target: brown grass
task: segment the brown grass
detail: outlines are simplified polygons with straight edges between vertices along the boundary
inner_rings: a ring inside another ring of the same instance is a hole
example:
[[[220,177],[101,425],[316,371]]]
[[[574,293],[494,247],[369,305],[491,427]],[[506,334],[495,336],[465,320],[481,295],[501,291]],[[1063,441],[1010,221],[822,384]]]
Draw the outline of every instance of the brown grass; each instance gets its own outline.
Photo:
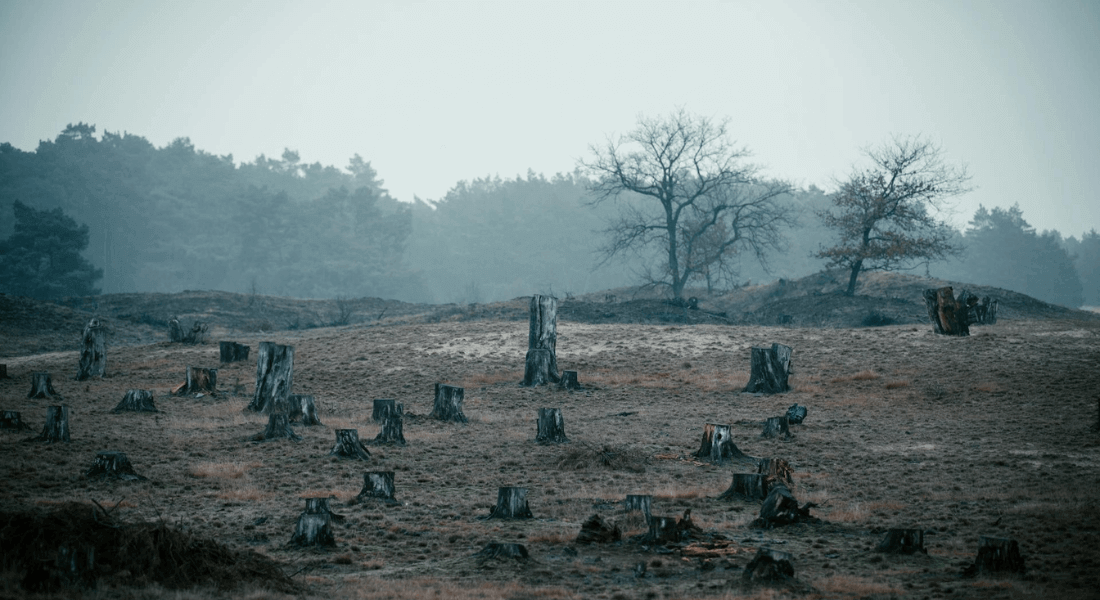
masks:
[[[830,380],[830,383],[840,383],[854,381],[867,381],[879,379],[880,375],[872,370],[863,370],[854,374],[845,376],[839,376]]]
[[[515,370],[510,370],[506,371],[495,371],[483,373],[475,373],[467,375],[458,381],[455,385],[467,389],[472,389],[489,386],[502,383],[517,383],[523,380],[524,375],[523,371]]]
[[[899,389],[908,387],[912,383],[908,380],[895,380],[886,383],[885,388],[888,390]]]
[[[262,466],[262,463],[256,461],[245,463],[236,461],[234,462],[214,462],[200,463],[191,466],[188,470],[188,474],[194,477],[217,479],[238,479],[243,477],[250,469]]]
[[[824,578],[813,580],[812,585],[828,597],[839,598],[863,598],[871,596],[891,594],[901,594],[901,590],[888,584],[861,577],[849,575],[834,575]]]

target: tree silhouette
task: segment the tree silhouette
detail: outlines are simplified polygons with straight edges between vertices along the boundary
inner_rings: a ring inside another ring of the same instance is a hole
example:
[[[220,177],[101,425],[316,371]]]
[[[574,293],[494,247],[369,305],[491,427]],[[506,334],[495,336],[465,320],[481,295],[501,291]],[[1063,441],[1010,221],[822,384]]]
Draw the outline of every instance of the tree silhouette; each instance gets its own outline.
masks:
[[[15,219],[15,232],[0,244],[0,289],[11,294],[49,300],[69,296],[95,295],[100,292],[92,284],[102,276],[102,270],[94,268],[80,253],[88,246],[89,231],[87,225],[79,225],[59,208],[39,211],[16,200],[13,204]]]

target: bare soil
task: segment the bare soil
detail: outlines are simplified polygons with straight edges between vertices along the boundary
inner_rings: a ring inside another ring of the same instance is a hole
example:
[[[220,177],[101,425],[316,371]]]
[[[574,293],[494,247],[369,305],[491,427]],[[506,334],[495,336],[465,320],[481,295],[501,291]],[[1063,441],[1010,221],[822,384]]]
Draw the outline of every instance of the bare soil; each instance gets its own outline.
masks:
[[[895,598],[1095,598],[1100,576],[1100,435],[1094,431],[1100,393],[1100,320],[1088,314],[1013,299],[997,325],[974,327],[970,338],[937,337],[924,322],[864,328],[728,324],[734,302],[704,297],[700,311],[685,311],[654,299],[565,299],[559,317],[558,366],[578,371],[584,391],[520,388],[527,335],[526,299],[486,306],[427,308],[398,304],[379,318],[372,306],[348,326],[252,331],[197,305],[171,307],[182,315],[202,315],[213,325],[203,345],[168,344],[163,326],[107,316],[128,341],[109,345],[106,378],[76,383],[77,343],[58,348],[64,335],[76,340],[89,312],[78,306],[39,305],[2,297],[3,314],[24,314],[27,327],[0,320],[8,379],[0,379],[0,410],[17,410],[38,430],[50,404],[70,406],[71,444],[27,442],[33,432],[0,431],[0,513],[41,512],[75,501],[112,507],[121,521],[164,523],[196,537],[273,559],[303,589],[291,596],[367,598]],[[822,522],[763,529],[753,526],[760,502],[717,500],[743,464],[708,465],[693,459],[706,422],[732,424],[737,446],[751,456],[784,458],[794,467],[794,495]],[[227,339],[251,345],[269,341],[295,345],[294,393],[314,394],[322,426],[294,426],[302,441],[247,441],[266,426],[266,417],[246,411],[255,381],[255,362],[219,365],[217,341]],[[372,446],[369,463],[330,457],[335,429],[355,428],[366,442],[380,431],[371,418],[373,398],[394,398],[405,405],[405,447]],[[643,530],[621,511],[626,494],[652,494],[655,516],[690,516],[703,533],[691,544],[662,546],[630,541]],[[748,377],[750,348],[778,342],[793,347],[793,391],[775,396],[741,394]],[[104,575],[94,591],[65,592],[63,597],[280,597],[283,593],[250,583],[232,593],[206,586],[182,592]],[[965,578],[962,573],[975,557],[980,535],[1018,539],[1028,572],[1022,576]],[[288,545],[305,497],[334,496],[336,548],[323,550]],[[743,587],[742,568],[765,546],[793,554],[796,582],[774,588]],[[84,477],[98,451],[124,451],[145,481],[103,481]],[[430,420],[433,385],[439,382],[465,387],[465,425]],[[571,302],[612,308],[641,300],[644,323],[593,323],[570,317]],[[888,556],[873,550],[892,526],[925,529],[928,555]],[[533,520],[486,520],[501,486],[526,486]],[[188,365],[219,368],[217,395],[172,397]],[[366,471],[394,471],[397,503],[355,502]],[[760,438],[762,421],[796,403],[808,407],[808,415],[787,440]],[[581,524],[595,514],[626,527],[622,543],[576,545]],[[570,444],[535,445],[537,410],[561,407]],[[159,413],[111,413],[128,389],[153,389]],[[59,399],[26,399],[33,371],[51,371]],[[522,543],[530,554],[526,560],[474,556],[491,542]],[[4,554],[0,597],[23,597],[22,574]],[[662,322],[660,314],[727,313],[711,322]],[[291,300],[258,298],[273,307]],[[320,319],[334,304],[312,309]]]

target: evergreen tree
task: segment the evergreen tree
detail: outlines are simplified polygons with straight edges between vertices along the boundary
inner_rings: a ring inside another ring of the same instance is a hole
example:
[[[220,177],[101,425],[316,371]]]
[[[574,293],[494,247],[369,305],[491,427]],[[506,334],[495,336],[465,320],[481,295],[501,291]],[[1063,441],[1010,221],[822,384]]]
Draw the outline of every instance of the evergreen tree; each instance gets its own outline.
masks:
[[[80,253],[88,247],[89,233],[88,225],[79,225],[59,208],[51,210],[36,210],[16,200],[13,204],[15,232],[0,244],[0,291],[11,294],[51,300],[67,296],[97,295],[99,291],[93,283],[102,277],[102,270],[94,268]]]

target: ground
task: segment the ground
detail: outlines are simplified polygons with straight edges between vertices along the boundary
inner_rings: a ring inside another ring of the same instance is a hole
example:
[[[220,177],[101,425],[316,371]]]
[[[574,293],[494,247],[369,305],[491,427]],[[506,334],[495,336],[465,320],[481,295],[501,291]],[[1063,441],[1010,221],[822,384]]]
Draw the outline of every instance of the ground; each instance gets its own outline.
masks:
[[[39,430],[48,405],[70,406],[72,443],[28,442],[33,432],[0,431],[0,510],[43,512],[69,501],[98,502],[127,522],[158,522],[276,560],[310,598],[700,598],[789,596],[803,598],[1092,598],[1100,585],[1100,435],[1095,432],[1100,391],[1100,319],[1054,308],[1013,314],[962,339],[937,336],[925,322],[871,328],[735,325],[719,299],[707,297],[700,308],[727,316],[696,323],[694,315],[651,299],[647,324],[572,320],[564,299],[558,325],[558,365],[578,372],[583,391],[519,387],[527,341],[526,301],[483,306],[431,308],[394,304],[391,314],[354,319],[350,325],[263,331],[212,318],[206,344],[168,344],[162,326],[112,316],[118,339],[108,349],[107,378],[75,382],[78,352],[52,346],[79,335],[84,306],[26,305],[40,332],[3,325],[8,379],[0,379],[0,410],[17,410]],[[753,527],[760,502],[717,500],[743,464],[709,465],[692,458],[706,422],[732,424],[736,446],[751,456],[784,458],[794,467],[794,495],[821,521],[767,529]],[[245,411],[255,383],[255,352],[260,340],[295,345],[294,392],[314,395],[322,426],[294,426],[302,441],[250,442],[267,418]],[[576,545],[581,523],[594,514],[625,524],[627,538],[643,531],[623,518],[621,502],[627,494],[652,494],[654,515],[681,516],[687,508],[712,545],[662,548],[636,543]],[[394,398],[406,406],[405,447],[372,447],[369,463],[330,457],[335,428],[354,428],[368,441],[380,430],[371,420],[373,398]],[[750,347],[783,343],[794,348],[792,391],[776,396],[740,394],[748,378]],[[961,572],[975,557],[980,535],[1018,539],[1028,572],[1025,576],[964,578]],[[306,497],[334,495],[336,549],[301,549],[287,545]],[[741,570],[762,546],[793,554],[796,582],[777,588],[743,587]],[[199,589],[181,592],[104,581],[86,597],[283,597],[250,584],[233,592]],[[123,450],[146,481],[112,482],[84,478],[97,451]],[[467,424],[443,423],[428,418],[437,381],[464,387]],[[892,556],[873,551],[892,526],[925,529],[928,555]],[[500,486],[526,486],[533,520],[486,520]],[[795,403],[808,407],[808,416],[788,440],[760,438],[761,422]],[[397,505],[356,501],[366,471],[395,471]],[[219,368],[217,395],[172,397],[188,365]],[[534,443],[537,409],[561,407],[570,444],[545,446]],[[127,389],[152,389],[160,413],[111,413]],[[473,555],[490,542],[522,542],[530,552],[530,561],[480,560]],[[252,346],[252,362],[219,365],[217,340],[230,339]],[[48,370],[61,399],[27,399],[31,373]],[[0,582],[0,596],[20,597],[19,574],[9,568]],[[590,450],[605,449],[629,458],[604,467]],[[601,297],[587,304],[619,306],[633,301]],[[48,327],[53,321],[76,326],[77,333]],[[172,308],[182,314],[204,314],[192,305]],[[634,576],[639,562],[647,563],[645,577]]]

